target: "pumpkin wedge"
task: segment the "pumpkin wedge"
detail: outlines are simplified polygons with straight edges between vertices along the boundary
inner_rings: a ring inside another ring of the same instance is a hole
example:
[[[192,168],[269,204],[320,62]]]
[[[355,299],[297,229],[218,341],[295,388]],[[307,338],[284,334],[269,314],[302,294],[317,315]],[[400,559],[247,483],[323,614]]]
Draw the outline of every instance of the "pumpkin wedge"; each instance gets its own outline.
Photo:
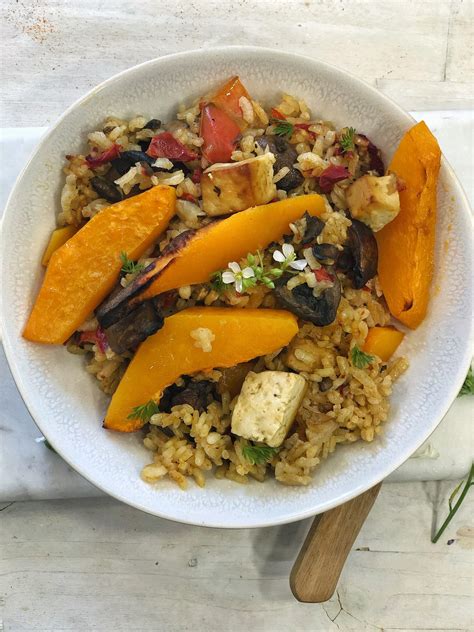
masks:
[[[162,268],[158,276],[144,292],[140,298],[149,298],[161,293],[187,285],[207,282],[213,273],[227,266],[228,262],[240,259],[248,254],[264,248],[273,241],[278,241],[286,233],[290,232],[289,224],[302,217],[306,211],[313,216],[320,216],[325,210],[325,200],[319,195],[314,194],[290,198],[280,201],[250,208],[235,214],[223,220],[217,221],[199,230],[185,242],[182,248],[176,249],[173,260],[164,268]],[[153,272],[148,267],[148,276]]]
[[[130,259],[138,259],[166,228],[175,211],[175,190],[169,187],[157,187],[108,207],[94,217],[52,255],[47,268],[44,280],[23,334],[26,339],[37,342],[53,344],[63,344],[110,291],[116,282],[121,266],[120,253],[125,252]]]
[[[385,362],[389,360],[401,343],[404,337],[404,333],[392,327],[388,327],[376,326],[377,327],[370,328],[362,350],[366,353],[377,356]]]
[[[410,129],[403,137],[389,167],[389,171],[394,172],[405,184],[405,189],[400,192],[400,212],[397,217],[376,234],[379,252],[378,261],[378,270],[380,282],[389,308],[393,316],[414,330],[424,319],[427,309],[434,265],[437,183],[440,164],[441,152],[436,139],[423,121]]]
[[[133,358],[112,398],[104,423],[106,428],[122,432],[134,432],[144,425],[144,420],[133,417],[133,409],[152,401],[159,402],[163,390],[180,376],[218,367],[230,367],[276,350],[287,345],[298,331],[297,318],[292,314],[283,310],[198,307],[181,311],[166,319],[163,328],[143,342]],[[204,351],[196,340],[196,332],[203,328],[210,338],[214,336],[211,351]]]
[[[44,267],[47,266],[52,255],[55,251],[63,245],[78,231],[78,227],[74,225],[68,225],[55,229],[52,233],[46,249],[43,255],[41,262]]]

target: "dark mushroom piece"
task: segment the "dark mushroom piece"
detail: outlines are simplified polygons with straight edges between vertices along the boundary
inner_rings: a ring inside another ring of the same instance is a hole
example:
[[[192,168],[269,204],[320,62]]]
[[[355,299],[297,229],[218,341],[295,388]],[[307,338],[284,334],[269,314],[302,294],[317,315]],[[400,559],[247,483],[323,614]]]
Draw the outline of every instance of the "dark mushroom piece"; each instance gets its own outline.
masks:
[[[283,167],[288,167],[289,171],[277,184],[277,188],[282,190],[289,191],[301,185],[304,180],[304,176],[293,166],[297,159],[297,153],[293,146],[286,140],[278,136],[268,135],[257,137],[256,141],[262,149],[268,147],[270,152],[274,154],[276,160],[273,166],[274,174],[278,173]]]
[[[154,298],[143,302],[116,322],[104,330],[107,341],[111,349],[116,353],[121,354],[135,348],[149,336],[157,332],[164,325],[164,319],[161,312],[159,300]]]
[[[211,400],[212,394],[215,388],[215,384],[209,381],[202,381],[196,382],[190,381],[184,388],[171,397],[170,406],[171,407],[178,405],[188,404],[200,412],[204,412]]]
[[[120,202],[123,198],[123,194],[118,186],[109,181],[105,178],[100,176],[94,176],[90,181],[91,186],[98,195],[103,198],[110,202],[115,203]]]
[[[113,160],[111,164],[115,171],[120,176],[124,175],[128,170],[138,162],[142,162],[146,163],[151,167],[156,159],[148,155],[143,151],[133,150],[120,152],[120,156]]]
[[[312,216],[306,211],[303,217],[306,221],[306,228],[303,236],[302,241],[305,244],[311,243],[313,241],[317,238],[324,228],[325,224],[321,219],[315,216]]]
[[[144,161],[140,161],[139,163],[143,173],[151,177],[154,173],[154,171],[153,169],[149,163]]]
[[[363,288],[367,282],[377,274],[378,260],[378,253],[377,242],[371,229],[365,224],[358,220],[352,219],[352,223],[347,232],[348,241],[338,260],[338,266],[351,280],[354,288],[359,289]]]
[[[161,121],[158,119],[156,119],[155,118],[150,120],[144,125],[144,129],[148,129],[155,130],[159,129],[161,126]]]
[[[332,273],[333,282],[332,286],[323,290],[319,296],[315,297],[312,288],[305,284],[299,285],[290,291],[285,284],[277,286],[275,292],[281,304],[287,309],[302,319],[311,322],[317,326],[325,326],[331,324],[335,319],[341,296],[341,287],[340,282],[336,275]]]
[[[183,376],[185,383],[184,387],[173,384],[164,389],[159,405],[160,411],[169,413],[174,405],[188,404],[200,412],[204,412],[207,407],[211,402],[215,393],[215,383],[208,381],[192,382],[188,376]],[[162,432],[170,437],[174,436],[171,428],[161,428]],[[190,434],[184,433],[189,443],[195,444],[195,440]]]
[[[338,248],[334,244],[323,243],[321,244],[316,244],[312,249],[313,254],[316,259],[320,262],[325,263],[328,265],[334,265],[338,259],[340,252]]]
[[[187,230],[182,233],[172,240],[163,253],[146,267],[143,271],[139,273],[127,287],[118,286],[99,306],[96,310],[95,314],[102,328],[106,329],[121,319],[134,310],[137,305],[142,302],[140,295],[160,274],[171,262],[175,257],[177,252],[181,250],[196,232],[195,230]]]

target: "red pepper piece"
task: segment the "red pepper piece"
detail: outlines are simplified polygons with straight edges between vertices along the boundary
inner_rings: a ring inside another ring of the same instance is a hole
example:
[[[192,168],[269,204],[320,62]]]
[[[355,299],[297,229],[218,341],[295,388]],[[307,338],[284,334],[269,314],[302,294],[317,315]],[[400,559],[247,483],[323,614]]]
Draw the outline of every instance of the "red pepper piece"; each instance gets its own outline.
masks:
[[[208,104],[202,109],[200,134],[204,141],[202,148],[203,155],[210,163],[223,162],[229,162],[233,151],[234,151],[237,139],[240,133],[238,125],[224,112],[212,104]]]
[[[97,156],[88,155],[85,159],[87,164],[89,168],[94,169],[113,160],[119,156],[121,150],[121,146],[115,143],[111,147],[103,152]]]
[[[201,182],[202,172],[202,170],[198,168],[195,168],[191,176],[191,180],[195,183],[197,184]]]
[[[324,281],[334,281],[333,277],[329,274],[325,268],[322,267],[313,271],[317,281],[319,282]]]
[[[178,160],[184,162],[188,162],[197,159],[197,154],[191,150],[178,140],[169,132],[163,132],[153,137],[146,152],[149,156],[158,158],[160,157],[167,158],[171,160]]]
[[[331,192],[333,188],[336,183],[349,177],[350,173],[346,167],[338,165],[332,165],[332,164],[322,172],[319,177],[319,184],[320,188],[323,193],[327,193]]]
[[[286,120],[286,118],[278,109],[274,108],[272,108],[271,111],[271,116],[273,119],[282,120]]]

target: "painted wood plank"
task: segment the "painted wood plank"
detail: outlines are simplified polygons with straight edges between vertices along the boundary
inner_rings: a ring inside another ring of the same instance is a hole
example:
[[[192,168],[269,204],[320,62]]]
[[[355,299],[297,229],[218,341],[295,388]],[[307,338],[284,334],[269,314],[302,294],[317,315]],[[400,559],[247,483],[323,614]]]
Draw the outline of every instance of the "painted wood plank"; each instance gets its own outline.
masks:
[[[265,529],[228,531],[195,528],[158,519],[108,499],[15,503],[0,513],[0,593],[4,598],[0,610],[5,632],[21,630],[117,631],[128,630],[226,630],[238,632],[245,629],[273,632],[349,629],[466,630],[472,628],[472,576],[474,531],[469,521],[474,513],[474,495],[469,496],[439,545],[429,543],[434,507],[444,518],[446,500],[454,483],[385,484],[352,550],[333,599],[323,604],[298,604],[290,593],[288,575],[311,521]]]
[[[409,0],[372,1],[286,0],[276,3],[270,0],[234,3],[209,0],[204,5],[195,1],[169,0],[141,0],[139,12],[133,0],[115,0],[101,3],[100,8],[94,0],[84,0],[80,3],[15,0],[1,0],[0,9],[3,15],[1,38],[2,63],[0,73],[4,97],[1,126],[45,125],[50,123],[72,102],[100,81],[121,70],[156,56],[187,49],[228,44],[258,44],[310,55],[341,66],[371,83],[385,79],[419,82],[437,82],[447,78],[455,82],[469,82],[470,61],[468,51],[471,31],[464,4],[459,0],[452,5],[451,0],[413,2]],[[412,109],[419,105],[405,100],[403,104]],[[446,66],[446,54],[449,49],[451,62]]]

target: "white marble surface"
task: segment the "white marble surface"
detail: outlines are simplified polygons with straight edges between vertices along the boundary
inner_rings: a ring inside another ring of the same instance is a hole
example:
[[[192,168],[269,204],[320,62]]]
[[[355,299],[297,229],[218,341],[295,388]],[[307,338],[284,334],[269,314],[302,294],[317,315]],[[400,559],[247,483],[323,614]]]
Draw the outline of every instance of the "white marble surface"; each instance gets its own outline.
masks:
[[[0,629],[7,631],[116,631],[249,630],[274,632],[329,630],[473,630],[472,492],[439,545],[430,545],[430,529],[440,505],[442,516],[453,482],[386,484],[350,556],[334,599],[324,605],[304,605],[294,602],[288,589],[288,574],[309,522],[262,530],[227,532],[177,525],[141,513],[106,498],[0,504]],[[446,110],[472,108],[473,4],[470,0],[240,0],[140,0],[83,0],[79,3],[63,0],[0,0],[1,25],[0,38],[1,123],[3,127],[48,125],[76,98],[111,74],[152,57],[190,48],[227,44],[259,44],[304,53],[339,65],[378,87],[408,109]],[[42,450],[18,476],[33,479],[44,466],[50,481],[60,490],[68,475],[63,462],[44,459]],[[10,425],[22,406],[8,397],[0,402]],[[31,424],[24,437],[37,436]],[[8,469],[4,461],[0,466],[0,479]],[[21,431],[19,424],[10,435]]]

